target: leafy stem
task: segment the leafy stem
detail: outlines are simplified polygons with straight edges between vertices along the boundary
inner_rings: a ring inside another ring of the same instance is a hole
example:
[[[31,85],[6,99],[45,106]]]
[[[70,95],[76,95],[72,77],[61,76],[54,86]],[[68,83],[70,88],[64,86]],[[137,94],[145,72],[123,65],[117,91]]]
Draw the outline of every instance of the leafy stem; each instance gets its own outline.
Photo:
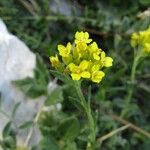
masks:
[[[74,84],[78,95],[80,99],[80,101],[83,107],[88,120],[90,129],[90,133],[89,137],[90,143],[88,143],[88,145],[87,150],[89,146],[90,148],[91,146],[95,141],[95,125],[94,120],[92,115],[92,111],[90,105],[90,101],[88,98],[88,102],[86,101],[84,96],[81,90],[81,87],[80,82],[76,81],[74,81]]]
[[[137,66],[139,63],[140,57],[141,59],[142,53],[140,52],[142,52],[139,48],[137,54],[135,50],[134,51],[134,57],[132,67],[131,69],[130,80],[131,85],[129,86],[128,86],[127,90],[126,103],[124,108],[121,113],[121,117],[124,117],[127,113],[128,108],[131,102],[132,97],[134,88],[134,85],[133,87],[135,80],[136,70]]]

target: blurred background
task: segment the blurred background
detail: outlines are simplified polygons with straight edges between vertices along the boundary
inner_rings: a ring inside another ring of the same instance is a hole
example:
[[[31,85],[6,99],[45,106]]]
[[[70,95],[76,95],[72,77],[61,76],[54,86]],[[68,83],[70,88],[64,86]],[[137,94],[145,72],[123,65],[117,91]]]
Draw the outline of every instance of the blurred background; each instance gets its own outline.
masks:
[[[46,100],[46,105],[49,106],[61,103],[61,110],[52,113],[46,112],[43,113],[39,122],[41,132],[44,136],[39,143],[33,146],[35,149],[50,150],[60,149],[69,150],[84,150],[85,144],[86,134],[81,132],[76,125],[74,129],[75,135],[70,135],[61,131],[65,131],[65,125],[61,126],[61,120],[67,119],[66,124],[68,125],[69,120],[77,124],[76,119],[72,117],[75,112],[81,123],[83,115],[68,101],[68,96],[72,95],[76,96],[76,94],[70,86],[59,81],[58,82],[58,87],[52,95],[47,92],[48,88],[54,77],[50,74],[49,70],[52,69],[49,60],[49,56],[54,55],[57,50],[57,44],[65,44],[69,41],[73,41],[75,32],[78,31],[87,31],[90,35],[107,54],[113,58],[114,62],[113,67],[106,70],[106,77],[99,85],[93,84],[92,87],[92,106],[93,110],[97,110],[98,118],[98,127],[97,138],[102,136],[119,127],[124,124],[123,120],[119,120],[120,113],[125,106],[126,87],[130,84],[129,79],[134,54],[130,44],[131,34],[134,32],[147,29],[150,24],[150,0],[79,0],[0,0],[0,18],[4,21],[10,33],[16,36],[27,45],[33,54],[36,55],[36,65],[32,75],[15,82],[16,87],[28,97],[33,99],[37,99],[43,95]],[[150,65],[149,57],[147,57],[139,65],[137,69],[136,78],[132,100],[125,117],[130,123],[130,121],[138,127],[143,129],[147,136],[138,132],[133,129],[128,129],[121,133],[117,134],[101,143],[101,149],[106,150],[114,150],[118,149],[123,150],[131,150],[135,149],[140,150],[150,150],[150,144],[149,135],[150,129]],[[4,150],[9,147],[10,149],[16,147],[16,141],[6,142],[4,137],[15,137],[16,133],[10,134],[3,132],[3,140],[1,142]],[[83,91],[86,97],[89,85],[91,83],[83,83]],[[23,59],[24,62],[28,61],[28,55],[22,56],[24,54],[18,53],[18,57]],[[29,128],[32,123],[28,121],[20,127],[24,128]],[[71,144],[67,145],[67,139],[72,138]],[[0,48],[0,55],[2,56],[2,52]],[[16,81],[21,78],[15,78]],[[1,67],[0,71],[4,71]]]

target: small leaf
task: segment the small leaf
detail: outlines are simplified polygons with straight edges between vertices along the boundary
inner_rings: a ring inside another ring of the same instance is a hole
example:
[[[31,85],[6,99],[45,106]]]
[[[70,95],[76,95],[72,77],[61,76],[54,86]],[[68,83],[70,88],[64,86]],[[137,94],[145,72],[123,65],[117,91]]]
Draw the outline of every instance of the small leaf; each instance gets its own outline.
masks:
[[[39,145],[40,143],[40,149],[43,150],[60,150],[60,149],[55,139],[51,137],[45,137],[40,141]]]
[[[53,105],[59,102],[62,102],[63,100],[63,95],[62,88],[60,87],[58,87],[54,89],[50,94],[45,101],[45,105],[49,105],[47,106],[52,105]]]
[[[36,68],[34,70],[34,77],[38,82],[39,83],[46,86],[48,84],[49,80],[49,73],[44,63],[43,62],[41,57],[37,54],[36,57]]]
[[[12,131],[11,126],[12,124],[10,120],[5,126],[3,130],[3,134],[2,132],[3,136],[3,138],[4,138],[10,135],[11,131]]]
[[[21,103],[22,102],[17,102],[19,103],[16,103],[13,109],[12,114],[12,118],[14,118],[19,107]]]
[[[50,73],[54,76],[58,78],[60,80],[65,83],[67,83],[67,84],[72,82],[71,78],[67,77],[67,76],[57,71],[51,70],[50,69]]]
[[[14,84],[22,91],[28,96],[32,98],[36,98],[40,96],[45,95],[47,92],[47,87],[44,85],[39,84],[33,79],[35,78],[30,78],[28,77],[22,80],[13,81],[13,85]]]
[[[25,129],[29,128],[33,125],[33,121],[27,121],[25,122],[19,126],[19,129]]]
[[[68,145],[62,150],[77,150],[77,146],[75,142],[71,143],[66,144]]]
[[[78,119],[75,117],[72,117],[68,118],[62,121],[63,122],[59,125],[58,130],[59,133],[61,138],[62,138],[67,141],[72,141],[78,136],[80,129],[80,127]]]
[[[73,97],[69,97],[69,99],[74,106],[80,111],[83,111],[84,109],[84,108],[80,101],[77,99]]]

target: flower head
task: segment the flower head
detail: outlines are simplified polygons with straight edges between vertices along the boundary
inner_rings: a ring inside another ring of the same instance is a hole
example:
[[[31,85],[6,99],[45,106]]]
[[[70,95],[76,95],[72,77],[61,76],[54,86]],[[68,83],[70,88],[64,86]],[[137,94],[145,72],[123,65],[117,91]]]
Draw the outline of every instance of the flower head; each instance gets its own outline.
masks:
[[[89,62],[85,60],[84,60],[78,65],[80,66],[76,66],[74,63],[70,63],[68,66],[69,70],[70,70],[72,79],[74,80],[78,80],[82,77],[83,78],[90,78],[90,73],[87,69],[89,64]]]
[[[66,47],[62,45],[58,45],[58,49],[59,53],[62,57],[69,57],[70,55],[71,50],[72,46],[70,42],[68,42],[66,46]]]
[[[82,44],[80,43],[86,43],[86,44],[91,42],[92,40],[93,39],[89,39],[89,35],[88,32],[82,32],[84,31],[79,32],[77,31],[75,35],[75,44],[80,44],[78,43]]]
[[[54,56],[56,57],[52,56],[50,57],[50,61],[52,65],[52,67],[56,68],[59,64],[59,60],[57,55]]]
[[[82,79],[91,80],[92,82],[99,83],[105,75],[105,73],[101,70],[105,67],[109,67],[112,66],[113,59],[110,57],[106,57],[106,55],[104,51],[101,51],[103,50],[99,48],[96,42],[92,42],[92,39],[89,39],[89,34],[86,32],[81,31],[83,32],[76,32],[75,36],[75,40],[73,45],[71,45],[70,41],[66,46],[60,45],[58,45],[58,49],[60,57],[61,57],[62,63],[59,62],[57,55],[54,57],[50,57],[50,61],[51,61],[53,67],[58,68],[56,67],[59,63],[59,66],[63,66],[62,72],[64,73],[68,72],[66,73],[71,76],[72,80],[78,80]]]
[[[149,28],[143,31],[141,31],[138,33],[133,33],[131,37],[131,46],[135,48],[137,46],[141,47],[142,51],[148,53],[150,53],[150,26]]]

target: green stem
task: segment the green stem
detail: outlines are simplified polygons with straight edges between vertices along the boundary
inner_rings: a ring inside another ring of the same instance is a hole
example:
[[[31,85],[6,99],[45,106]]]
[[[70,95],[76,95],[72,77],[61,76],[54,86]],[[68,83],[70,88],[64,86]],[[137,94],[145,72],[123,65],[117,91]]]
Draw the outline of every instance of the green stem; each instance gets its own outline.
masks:
[[[80,83],[78,81],[74,81],[74,84],[78,95],[80,99],[82,105],[83,105],[85,113],[87,117],[89,123],[90,131],[90,136],[89,137],[90,143],[88,143],[88,146],[91,146],[95,141],[95,125],[94,120],[92,114],[91,107],[89,107],[89,103],[87,102],[86,101],[84,96],[81,90]]]
[[[130,80],[131,85],[128,87],[127,92],[126,103],[124,108],[121,114],[122,119],[126,114],[129,106],[131,102],[132,97],[134,88],[133,86],[135,79],[136,70],[139,60],[141,56],[140,50],[135,56],[134,54],[134,58],[132,67],[131,71]]]

